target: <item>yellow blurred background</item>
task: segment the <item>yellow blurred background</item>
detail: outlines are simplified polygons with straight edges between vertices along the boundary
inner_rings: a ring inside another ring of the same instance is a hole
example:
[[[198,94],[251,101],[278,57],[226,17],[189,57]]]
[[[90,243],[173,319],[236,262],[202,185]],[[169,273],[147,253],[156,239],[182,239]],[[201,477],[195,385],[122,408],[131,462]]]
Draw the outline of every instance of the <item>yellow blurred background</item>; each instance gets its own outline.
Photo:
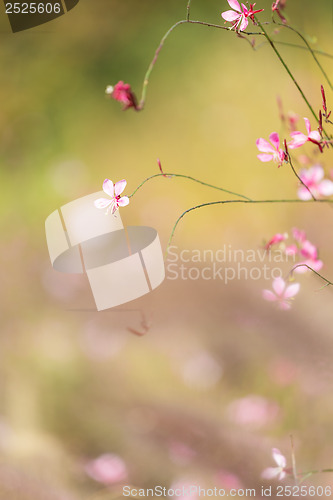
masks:
[[[128,483],[147,488],[191,479],[203,484],[226,484],[227,473],[246,488],[264,485],[259,473],[272,464],[271,447],[279,447],[290,461],[290,433],[294,438],[299,470],[332,467],[332,353],[332,290],[311,274],[299,277],[302,287],[291,311],[281,312],[262,300],[261,290],[271,285],[263,281],[239,280],[226,285],[218,281],[166,280],[155,292],[115,310],[97,313],[85,277],[56,273],[49,262],[43,223],[49,214],[67,202],[101,189],[104,178],[128,180],[125,194],[130,194],[144,178],[159,172],[156,159],[160,157],[164,171],[188,175],[255,199],[296,198],[297,182],[288,165],[259,162],[255,140],[276,131],[285,134],[279,118],[277,95],[282,99],[284,109],[311,118],[295,86],[267,43],[257,36],[255,50],[232,32],[194,25],[179,26],[167,40],[151,76],[143,112],[121,111],[120,104],[105,97],[105,87],[123,79],[140,96],[144,74],[165,31],[186,15],[186,0],[81,0],[76,8],[53,22],[11,35],[2,5],[0,29],[1,91],[0,135],[1,235],[1,306],[0,499],[75,499],[113,498],[120,484],[113,484],[106,490],[86,472],[86,463],[106,453],[117,455],[127,465]],[[276,232],[290,232],[292,227],[303,229],[320,251],[324,276],[333,278],[331,207],[276,204],[215,206],[189,213],[177,228],[173,242],[179,249],[218,249],[227,244],[239,249],[257,249]],[[164,250],[174,223],[183,210],[198,204],[232,197],[186,180],[157,178],[147,183],[120,213],[127,225],[148,225],[157,229]],[[286,11],[294,26],[306,34],[314,49],[330,53],[332,45],[332,5],[331,1],[288,0]],[[301,48],[277,45],[316,111],[321,105],[320,85],[326,82],[309,53]],[[191,19],[221,24],[221,12],[229,8],[226,1],[192,0]],[[303,45],[296,34],[281,28],[273,36],[279,42]],[[240,401],[254,409],[254,418],[237,418]],[[256,7],[265,9],[260,18],[269,22],[271,1],[261,0]],[[320,159],[328,177],[333,166],[330,150]],[[318,55],[328,74],[332,75],[333,57]],[[127,328],[142,330],[142,320],[149,322],[149,331],[142,337],[133,335]],[[330,475],[311,478],[310,484],[333,484]],[[325,85],[329,105],[333,95]]]

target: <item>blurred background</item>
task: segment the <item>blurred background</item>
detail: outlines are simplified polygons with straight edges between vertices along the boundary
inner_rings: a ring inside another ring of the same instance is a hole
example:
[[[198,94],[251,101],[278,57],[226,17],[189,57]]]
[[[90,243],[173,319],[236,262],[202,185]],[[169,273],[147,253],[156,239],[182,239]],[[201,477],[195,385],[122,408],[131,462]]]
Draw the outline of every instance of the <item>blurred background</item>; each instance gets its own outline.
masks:
[[[312,118],[293,83],[267,43],[256,37],[254,48],[231,32],[194,25],[179,26],[168,39],[151,76],[144,112],[122,111],[120,104],[105,97],[105,87],[123,79],[140,96],[144,74],[165,31],[186,15],[186,0],[81,0],[75,9],[49,24],[11,35],[2,4],[0,30],[1,89],[0,138],[1,231],[0,498],[5,500],[114,498],[122,483],[143,487],[196,483],[206,486],[257,488],[268,483],[259,476],[265,467],[273,466],[271,447],[279,447],[291,466],[290,434],[294,439],[299,471],[333,467],[332,427],[333,417],[333,371],[332,290],[311,274],[300,275],[301,290],[290,311],[281,311],[261,298],[262,289],[272,287],[270,281],[237,279],[226,285],[222,280],[166,280],[155,292],[116,309],[97,313],[86,277],[55,272],[50,264],[43,225],[48,214],[70,201],[101,189],[104,178],[128,180],[125,194],[130,194],[143,179],[158,172],[156,159],[160,157],[164,171],[188,175],[253,198],[296,198],[298,184],[289,167],[258,161],[255,140],[277,130],[285,138],[276,100],[280,96],[285,111]],[[310,205],[217,205],[188,214],[178,226],[173,242],[179,250],[218,250],[229,244],[233,249],[258,249],[275,233],[291,232],[292,227],[303,229],[320,251],[324,276],[333,279],[332,212],[325,204]],[[147,183],[120,213],[125,224],[156,227],[164,250],[174,223],[183,211],[196,204],[233,197],[186,180],[158,178]],[[332,45],[332,1],[293,0],[287,3],[286,14],[318,51],[330,52]],[[321,105],[322,76],[307,50],[279,44],[282,53],[316,111]],[[192,0],[191,18],[221,24],[221,12],[229,8],[225,0]],[[277,42],[301,44],[295,33],[268,26]],[[313,477],[306,484],[333,485],[332,474]],[[333,165],[330,151],[320,158],[328,179]],[[265,9],[260,18],[269,22],[271,1],[261,0],[256,7]],[[332,75],[333,57],[318,55],[328,74]],[[332,105],[333,97],[326,84],[327,103]],[[310,144],[302,151],[313,154]]]

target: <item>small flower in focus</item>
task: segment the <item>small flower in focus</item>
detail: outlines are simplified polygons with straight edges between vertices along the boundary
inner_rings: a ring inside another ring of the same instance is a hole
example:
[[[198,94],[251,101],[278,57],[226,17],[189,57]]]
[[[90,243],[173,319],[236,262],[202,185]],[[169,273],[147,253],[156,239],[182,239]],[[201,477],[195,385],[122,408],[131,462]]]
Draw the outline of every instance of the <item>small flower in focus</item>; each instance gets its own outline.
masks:
[[[111,199],[99,198],[94,203],[95,207],[99,209],[107,208],[106,214],[111,211],[113,215],[117,211],[119,207],[123,207],[129,205],[129,199],[127,196],[119,197],[124,190],[127,184],[126,180],[119,181],[113,185],[112,181],[106,178],[103,183],[103,191],[111,197]]]
[[[283,162],[288,162],[288,155],[284,150],[280,148],[280,139],[278,133],[274,132],[269,137],[270,143],[266,140],[262,138],[257,139],[256,145],[261,154],[257,155],[258,159],[263,162],[267,162],[272,160],[278,163],[279,168]]]
[[[274,278],[272,286],[274,291],[267,290],[263,290],[262,294],[264,299],[271,302],[277,302],[278,306],[281,310],[289,310],[291,307],[290,300],[299,292],[300,286],[298,283],[290,284],[292,285],[287,286],[285,281],[280,277],[279,277],[275,279]]]
[[[316,165],[308,169],[302,169],[299,175],[302,181],[310,190],[313,195],[317,198],[321,198],[327,196],[331,196],[333,193],[333,182],[327,179],[323,179],[324,175],[324,170],[320,165]],[[298,197],[302,200],[310,200],[311,196],[308,190],[304,186],[300,186],[298,190]]]
[[[281,234],[282,233],[277,233],[268,241],[264,248],[267,250],[269,250],[273,245],[278,244],[284,241],[288,238],[288,234],[287,233]]]
[[[128,478],[128,473],[126,465],[124,461],[118,456],[114,454],[104,454],[86,464],[85,469],[87,475],[96,481],[105,485],[111,485],[123,481]]]
[[[132,92],[130,84],[126,84],[122,81],[120,81],[114,86],[110,85],[106,87],[106,91],[105,92],[107,95],[120,102],[123,103],[123,110],[126,110],[132,107],[136,110],[138,110],[137,102],[135,94]]]
[[[318,146],[321,152],[322,152],[321,138],[320,133],[316,130],[312,132],[310,122],[307,118],[304,118],[305,124],[306,125],[307,135],[302,133],[298,131],[291,132],[292,141],[288,145],[290,149],[294,149],[302,146],[308,141],[313,143]]]
[[[264,10],[264,9],[257,10],[253,11],[255,4],[250,4],[249,10],[242,2],[241,7],[237,0],[227,0],[230,7],[234,10],[229,10],[222,13],[221,15],[224,20],[233,24],[229,29],[235,29],[236,32],[243,31],[247,28],[248,24],[248,17],[254,22],[254,15]]]
[[[285,478],[287,473],[290,471],[286,469],[286,459],[277,448],[273,448],[272,452],[273,458],[277,465],[277,467],[271,467],[264,469],[264,470],[261,475],[263,479],[270,479],[278,477],[279,481]]]

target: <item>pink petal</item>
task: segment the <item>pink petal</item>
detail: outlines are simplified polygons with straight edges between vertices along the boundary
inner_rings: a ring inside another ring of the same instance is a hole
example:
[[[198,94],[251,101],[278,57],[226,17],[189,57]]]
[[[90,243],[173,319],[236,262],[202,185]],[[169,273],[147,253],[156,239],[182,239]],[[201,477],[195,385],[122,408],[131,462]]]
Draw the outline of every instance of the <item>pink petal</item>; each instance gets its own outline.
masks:
[[[318,190],[321,195],[324,196],[331,196],[333,193],[333,182],[329,180],[323,180],[318,186]]]
[[[117,203],[118,203],[118,205],[123,207],[128,205],[129,203],[129,198],[126,196],[124,196],[120,198]]]
[[[273,448],[272,453],[273,458],[277,464],[280,468],[285,468],[286,466],[286,458],[282,454],[279,449],[275,448]],[[281,278],[276,278],[279,279],[283,279]]]
[[[239,30],[242,31],[243,31],[247,28],[248,24],[248,19],[245,17],[244,16],[241,22]]]
[[[304,169],[303,168],[303,172],[308,172],[309,177],[311,177],[313,181],[313,182],[318,183],[322,180],[324,176],[324,172],[323,168],[319,165],[316,165],[312,167],[307,171]]]
[[[309,119],[305,118],[304,119],[305,123],[307,132],[308,134],[309,135],[311,131],[311,127]]]
[[[281,480],[285,478],[286,476],[286,472],[282,470],[280,473],[279,478],[279,480]],[[290,304],[288,308],[289,310],[290,306]]]
[[[279,306],[278,304],[279,309],[283,310],[287,310],[291,309],[291,305],[286,301],[283,301],[279,302]]]
[[[280,141],[279,134],[275,132],[272,132],[274,133],[270,134],[269,138],[271,142],[277,150],[279,149],[280,145]]]
[[[273,158],[272,154],[269,154],[263,153],[258,155],[257,154],[257,158],[263,162],[267,162],[273,160]]]
[[[284,293],[284,298],[288,299],[295,296],[299,291],[300,287],[300,285],[298,282],[287,287]]]
[[[243,11],[245,15],[248,14],[249,11],[248,10],[246,6],[246,4],[245,6],[242,2],[241,6]]]
[[[306,264],[310,267],[316,271],[318,271],[323,267],[323,263],[322,261],[317,259],[318,260],[314,260],[306,261]]]
[[[267,153],[275,153],[275,150],[269,142],[262,138],[258,138],[256,142],[256,145],[260,152]]]
[[[309,191],[303,186],[298,189],[297,194],[299,198],[300,199],[306,201],[312,199],[312,197]],[[313,193],[314,195],[316,194],[314,193]]]
[[[273,302],[277,300],[278,300],[276,296],[272,291],[268,290],[263,290],[262,292],[262,296],[265,300]]]
[[[237,12],[229,10],[230,11],[226,11],[221,14],[223,19],[229,22],[233,22],[239,19],[240,15]]]
[[[286,285],[284,279],[283,281],[282,277],[275,278],[272,285],[273,289],[278,296],[282,296],[283,293]]]
[[[311,132],[310,132],[308,137],[317,142],[321,142],[321,137],[318,131],[313,131]]]
[[[125,188],[127,183],[126,180],[121,180],[116,183],[114,187],[115,195],[118,196],[123,192]]]
[[[290,245],[285,248],[285,252],[287,256],[292,256],[297,254],[298,253],[298,249],[296,245],[295,244],[291,244],[293,245]]]
[[[241,10],[240,5],[238,1],[236,0],[227,0],[230,7],[235,10],[239,12],[240,14]]]
[[[300,147],[306,143],[308,139],[309,138],[300,132],[296,131],[291,133],[291,136],[293,140],[288,145],[290,149],[294,149]]]
[[[264,470],[261,475],[263,479],[272,479],[276,477],[280,474],[280,469],[277,467],[269,467]]]
[[[103,183],[103,188],[104,192],[110,196],[110,197],[114,197],[114,187],[112,181],[108,179],[105,179]]]
[[[108,207],[112,202],[112,200],[103,198],[101,198],[94,201],[95,208],[102,209]]]

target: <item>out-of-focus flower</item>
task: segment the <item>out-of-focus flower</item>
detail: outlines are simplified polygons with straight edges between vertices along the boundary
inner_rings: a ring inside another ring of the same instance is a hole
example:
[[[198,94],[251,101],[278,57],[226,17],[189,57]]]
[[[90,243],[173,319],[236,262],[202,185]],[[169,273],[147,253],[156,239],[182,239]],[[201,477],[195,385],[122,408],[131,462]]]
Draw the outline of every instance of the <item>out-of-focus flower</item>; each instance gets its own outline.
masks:
[[[324,170],[320,165],[316,165],[308,169],[301,169],[299,175],[302,181],[310,190],[313,195],[317,198],[319,198],[327,196],[331,196],[333,193],[333,182],[327,179],[323,179],[324,175]],[[300,186],[297,193],[299,198],[303,200],[309,200],[312,198],[309,192],[305,186]]]
[[[305,264],[313,269],[318,272],[323,266],[323,262],[318,258],[318,249],[308,240],[304,240],[301,244],[299,251],[301,258],[306,260],[301,260],[299,264]],[[296,273],[304,273],[308,271],[308,268],[304,266],[305,267],[297,267],[295,270]]]
[[[279,414],[280,410],[279,406],[275,403],[257,395],[251,395],[238,399],[234,401],[228,406],[227,413],[230,420],[238,424],[252,427],[253,428],[259,428],[275,421]]]
[[[223,372],[223,369],[221,365],[209,352],[201,351],[186,361],[182,368],[183,379],[187,385],[200,390],[206,390],[216,385],[222,376]]]
[[[199,497],[199,487],[203,488],[203,484],[199,485],[196,481],[192,481],[189,479],[185,479],[181,478],[173,482],[168,490],[173,490],[174,494],[172,497],[181,500],[197,500]]]
[[[256,145],[261,154],[257,155],[258,159],[263,162],[267,162],[272,160],[278,163],[279,168],[284,162],[288,161],[288,156],[286,152],[280,147],[280,142],[279,133],[273,132],[269,137],[270,143],[266,140],[262,138],[257,139]]]
[[[288,234],[287,233],[281,234],[282,233],[277,233],[268,241],[264,248],[267,250],[268,250],[274,245],[280,243],[284,241],[288,238]]]
[[[256,4],[250,4],[249,10],[242,2],[241,7],[237,0],[227,0],[230,7],[234,10],[229,10],[222,13],[222,18],[226,21],[234,24],[229,29],[235,29],[235,31],[243,31],[247,28],[248,24],[248,17],[254,22],[254,15],[264,10],[264,9],[257,10],[253,10],[255,5]]]
[[[169,444],[169,455],[171,459],[175,464],[183,466],[189,464],[197,454],[195,450],[194,450],[184,443],[178,441],[174,441]]]
[[[272,10],[273,14],[275,11],[279,16],[283,23],[287,23],[286,19],[281,12],[281,10],[283,10],[285,8],[286,0],[277,0],[273,2],[272,6]]]
[[[133,109],[138,110],[136,95],[132,92],[130,84],[126,84],[122,81],[120,81],[114,86],[110,85],[106,87],[105,93],[109,96],[123,104],[123,110],[126,110],[130,108],[135,108]]]
[[[317,145],[322,152],[321,140],[321,136],[317,130],[313,131],[311,129],[311,125],[309,119],[304,118],[305,123],[307,132],[307,135],[302,133],[298,131],[291,132],[292,141],[288,145],[289,149],[294,149],[300,147],[309,141]]]
[[[298,123],[299,119],[299,115],[298,115],[295,113],[290,111],[290,112],[287,113],[287,118],[289,125],[289,126],[292,131],[296,131],[296,124]]]
[[[229,490],[233,489],[237,490],[242,488],[243,486],[242,482],[238,476],[226,470],[219,470],[215,476],[216,482],[220,485],[225,489]]]
[[[267,290],[263,290],[262,295],[265,300],[273,302],[277,302],[279,308],[283,310],[287,310],[291,308],[290,300],[299,292],[300,286],[298,283],[290,284],[292,285],[287,286],[286,282],[280,277],[274,279],[272,286],[274,291]]]
[[[290,472],[286,468],[286,459],[277,448],[273,448],[272,453],[273,458],[277,465],[277,467],[271,467],[264,469],[264,470],[261,475],[263,479],[272,479],[277,477],[280,481],[286,477],[287,472]]]
[[[126,465],[124,461],[118,456],[114,454],[104,454],[86,464],[85,469],[86,473],[94,480],[105,485],[111,485],[123,481],[128,478],[128,473]]]
[[[129,204],[129,199],[127,196],[119,197],[124,190],[127,184],[126,180],[119,181],[113,185],[112,181],[106,178],[103,183],[103,191],[111,197],[111,199],[99,198],[94,203],[96,208],[101,209],[107,208],[106,215],[110,210],[114,214],[118,209],[119,207],[123,207]]]

